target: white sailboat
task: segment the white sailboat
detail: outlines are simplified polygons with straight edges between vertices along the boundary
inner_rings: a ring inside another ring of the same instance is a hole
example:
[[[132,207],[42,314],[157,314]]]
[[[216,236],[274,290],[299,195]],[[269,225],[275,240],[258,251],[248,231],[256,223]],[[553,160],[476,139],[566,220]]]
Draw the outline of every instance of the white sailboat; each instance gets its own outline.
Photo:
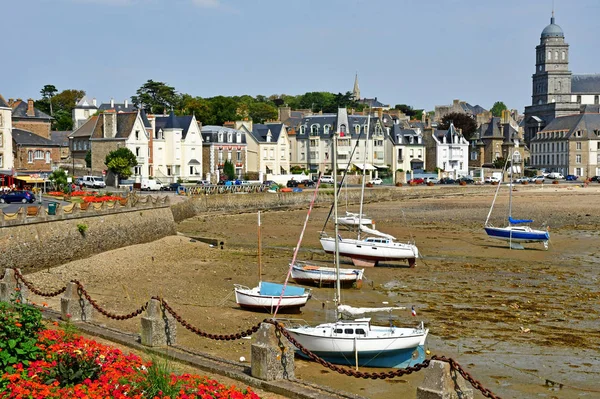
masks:
[[[424,359],[424,346],[429,331],[421,324],[412,328],[399,328],[392,325],[387,327],[371,325],[371,318],[359,318],[349,321],[341,320],[331,323],[324,323],[316,326],[302,325],[288,328],[289,333],[304,347],[322,358],[333,363],[358,366],[403,368],[418,363]],[[334,212],[335,228],[334,249],[336,270],[339,270],[339,247],[337,215],[337,190],[334,190]],[[335,171],[336,163],[337,134],[333,136],[334,143],[333,160]],[[341,294],[338,274],[338,281],[335,302],[339,304]],[[370,310],[382,311],[378,307]],[[390,311],[389,307],[382,310]]]
[[[260,210],[258,213],[258,265],[259,283],[257,287],[251,288],[237,284],[233,285],[237,304],[241,307],[252,310],[267,311],[272,314],[276,308],[289,312],[297,312],[306,304],[311,295],[311,291],[302,287],[294,286],[262,281],[261,251]]]
[[[335,267],[329,267],[318,265],[305,261],[297,261],[292,267],[291,276],[298,284],[312,284],[320,287],[329,285],[331,286],[336,284],[338,276],[341,285],[352,286],[357,288],[361,288],[364,275],[364,269],[340,269],[338,273]]]
[[[410,267],[414,267],[419,254],[417,246],[412,242],[400,242],[394,236],[379,231],[372,227],[366,227],[373,224],[369,218],[367,223],[363,223],[363,207],[366,176],[367,150],[370,125],[370,113],[367,119],[367,128],[365,144],[365,159],[363,165],[363,175],[361,191],[360,209],[358,214],[334,219],[340,224],[354,226],[357,231],[357,238],[343,238],[336,243],[339,236],[333,237],[328,236],[325,232],[321,232],[320,242],[325,252],[334,253],[335,248],[339,247],[339,254],[350,258],[355,266],[364,267],[376,267],[380,261],[407,261]]]
[[[501,185],[499,184],[496,190],[494,198],[485,222],[485,230],[488,236],[492,238],[508,241],[511,249],[525,249],[520,243],[526,243],[539,242],[543,244],[545,249],[548,250],[549,234],[548,230],[539,230],[533,229],[526,224],[534,222],[530,219],[512,219],[513,175],[514,163],[520,163],[520,152],[514,151],[511,157],[511,164],[509,184],[509,200],[508,223],[505,227],[495,227],[490,223],[490,219],[497,196]],[[518,141],[515,141],[515,148],[518,148]],[[505,165],[505,170],[508,163],[508,159]]]

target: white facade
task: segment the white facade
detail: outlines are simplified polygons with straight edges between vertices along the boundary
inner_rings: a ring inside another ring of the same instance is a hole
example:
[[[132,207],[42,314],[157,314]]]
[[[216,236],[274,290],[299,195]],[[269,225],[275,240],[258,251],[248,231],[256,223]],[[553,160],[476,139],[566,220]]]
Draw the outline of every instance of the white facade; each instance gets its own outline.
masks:
[[[587,105],[599,104],[600,96],[600,95],[596,94],[583,94],[579,95],[575,94],[571,94],[571,102],[574,103],[578,103],[582,104]]]
[[[444,135],[436,136],[434,132],[433,137],[436,144],[436,167],[456,178],[468,175],[469,143],[460,132],[456,130],[452,124],[449,129]]]
[[[12,142],[13,144],[12,135],[12,109],[9,107],[0,107],[0,170],[11,170],[14,166],[13,151]]]
[[[72,111],[73,126],[73,130],[75,130],[82,126],[90,117],[96,114],[98,110],[95,98],[91,100],[84,96],[77,104]]]
[[[276,124],[266,124],[268,131],[267,136],[263,138],[249,132],[252,126],[241,125],[241,129],[246,130],[247,146],[247,163],[248,171],[253,172],[258,172],[264,175],[284,175],[290,173],[290,144],[286,128],[284,124],[278,123]]]
[[[148,178],[150,175],[149,160],[149,136],[144,126],[144,123],[138,110],[134,124],[129,135],[125,141],[125,147],[131,150],[136,157],[138,165],[133,168],[136,181],[139,181],[144,178]]]
[[[390,137],[393,143],[392,154],[392,170],[401,170],[406,171],[413,170],[420,166],[420,169],[424,169],[426,162],[426,150],[421,129],[418,128],[414,129],[395,129],[390,132]]]

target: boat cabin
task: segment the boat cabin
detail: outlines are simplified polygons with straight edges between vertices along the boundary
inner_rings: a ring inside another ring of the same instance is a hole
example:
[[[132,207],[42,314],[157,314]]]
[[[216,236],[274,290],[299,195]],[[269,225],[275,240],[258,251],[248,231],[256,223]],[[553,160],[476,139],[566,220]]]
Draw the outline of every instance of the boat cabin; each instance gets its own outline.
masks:
[[[377,238],[369,237],[364,240],[365,242],[370,243],[385,244],[389,244],[391,240],[382,238]]]

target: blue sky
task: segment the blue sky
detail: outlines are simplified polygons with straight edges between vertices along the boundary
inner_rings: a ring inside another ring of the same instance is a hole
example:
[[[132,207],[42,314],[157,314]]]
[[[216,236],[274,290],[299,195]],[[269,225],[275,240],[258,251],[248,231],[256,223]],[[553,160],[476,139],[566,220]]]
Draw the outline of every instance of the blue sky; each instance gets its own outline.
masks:
[[[0,93],[6,98],[39,98],[39,90],[46,84],[53,84],[59,89],[81,89],[102,102],[128,99],[148,79],[165,82],[180,92],[205,97],[218,95],[301,94],[311,91],[345,92],[351,90],[357,71],[362,97],[374,97],[392,105],[402,103],[430,110],[436,105],[450,104],[455,97],[488,108],[498,99],[521,112],[531,99],[531,76],[534,71],[535,51],[542,30],[549,22],[553,0],[515,0],[493,1],[467,0],[124,0],[30,0],[1,2],[0,13],[3,17],[4,46],[8,47],[9,57],[1,60]],[[575,73],[600,73],[600,35],[596,34],[600,12],[600,0],[555,0],[556,21],[563,29],[570,48],[570,69]]]

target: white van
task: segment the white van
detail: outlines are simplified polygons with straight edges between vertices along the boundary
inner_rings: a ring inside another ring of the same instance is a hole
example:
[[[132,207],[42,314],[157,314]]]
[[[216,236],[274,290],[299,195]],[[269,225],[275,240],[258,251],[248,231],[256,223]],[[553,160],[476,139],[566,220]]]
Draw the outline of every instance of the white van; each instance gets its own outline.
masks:
[[[321,177],[321,183],[333,184],[334,182],[333,176],[329,175],[324,175],[322,176]]]
[[[104,188],[107,186],[106,185],[102,177],[96,176],[83,176],[82,180],[82,184],[86,187],[93,188]]]
[[[163,186],[162,185],[161,183],[154,179],[142,179],[141,182],[140,188],[143,192],[144,190],[153,191],[157,191],[161,190]]]

